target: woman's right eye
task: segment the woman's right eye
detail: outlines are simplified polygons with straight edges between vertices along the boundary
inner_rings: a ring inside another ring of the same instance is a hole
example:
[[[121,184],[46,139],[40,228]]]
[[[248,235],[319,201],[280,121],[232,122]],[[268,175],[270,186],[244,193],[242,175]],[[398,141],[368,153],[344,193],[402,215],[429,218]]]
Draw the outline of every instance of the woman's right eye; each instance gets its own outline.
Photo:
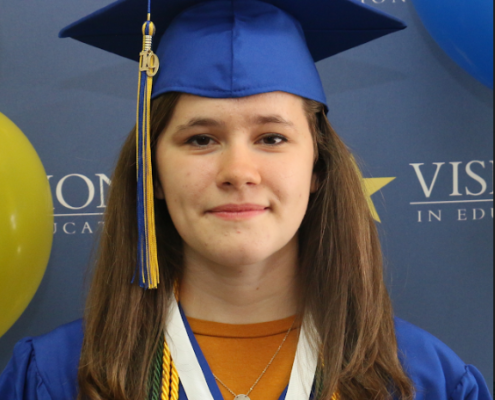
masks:
[[[189,144],[196,147],[206,147],[212,144],[213,140],[211,137],[204,135],[195,135],[187,140],[186,144]]]

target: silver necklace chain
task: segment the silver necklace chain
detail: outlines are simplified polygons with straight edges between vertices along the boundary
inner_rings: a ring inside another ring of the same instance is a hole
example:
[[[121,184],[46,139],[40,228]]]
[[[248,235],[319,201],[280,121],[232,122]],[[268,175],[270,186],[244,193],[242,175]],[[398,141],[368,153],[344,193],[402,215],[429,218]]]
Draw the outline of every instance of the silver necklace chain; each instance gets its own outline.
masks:
[[[214,374],[213,375],[217,382],[221,384],[226,390],[234,396],[234,400],[238,398],[241,399],[249,400],[249,396],[268,370],[280,352],[283,346],[287,340],[295,325],[296,318],[286,334],[282,342],[274,355],[261,374],[249,390],[246,395],[238,395],[235,393],[224,383]]]

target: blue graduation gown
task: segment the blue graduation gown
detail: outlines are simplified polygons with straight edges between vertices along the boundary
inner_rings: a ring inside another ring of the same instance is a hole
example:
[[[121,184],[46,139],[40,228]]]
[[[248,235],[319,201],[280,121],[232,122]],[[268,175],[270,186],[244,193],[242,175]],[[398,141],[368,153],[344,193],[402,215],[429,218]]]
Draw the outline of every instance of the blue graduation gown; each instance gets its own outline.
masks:
[[[13,357],[0,378],[0,400],[71,400],[77,398],[77,372],[83,336],[81,320],[61,327],[46,335],[22,340],[15,347]],[[491,396],[481,374],[475,367],[465,364],[455,353],[439,340],[422,330],[400,319],[395,319],[401,359],[406,370],[415,384],[417,393],[416,400],[490,400]],[[185,400],[183,392],[180,400]]]

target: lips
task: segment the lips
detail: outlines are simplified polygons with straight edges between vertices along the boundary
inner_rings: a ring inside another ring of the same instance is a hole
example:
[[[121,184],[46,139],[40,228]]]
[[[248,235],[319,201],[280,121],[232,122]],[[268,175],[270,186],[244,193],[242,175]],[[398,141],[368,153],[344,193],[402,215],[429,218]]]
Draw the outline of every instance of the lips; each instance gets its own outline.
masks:
[[[268,207],[263,206],[254,204],[239,204],[241,205],[233,204],[226,204],[228,205],[223,205],[212,209],[208,212],[216,213],[217,212],[227,212],[236,213],[254,211],[263,211],[267,209]]]
[[[265,213],[269,208],[261,205],[253,204],[228,204],[216,207],[208,211],[208,213],[220,218],[227,220],[241,220],[250,219]]]

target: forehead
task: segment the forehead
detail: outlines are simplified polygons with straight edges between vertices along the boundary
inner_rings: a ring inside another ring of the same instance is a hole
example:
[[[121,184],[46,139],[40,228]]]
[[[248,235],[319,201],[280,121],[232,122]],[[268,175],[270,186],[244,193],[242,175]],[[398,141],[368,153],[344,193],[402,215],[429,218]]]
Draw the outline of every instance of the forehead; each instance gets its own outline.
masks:
[[[305,117],[304,102],[301,97],[291,94],[283,92],[270,92],[246,97],[222,99],[208,98],[187,94],[182,95],[178,103],[174,113],[173,119],[177,122],[187,119],[202,117],[218,118],[223,120],[242,119],[250,120],[253,115],[278,115],[288,120],[297,120],[298,118]]]

